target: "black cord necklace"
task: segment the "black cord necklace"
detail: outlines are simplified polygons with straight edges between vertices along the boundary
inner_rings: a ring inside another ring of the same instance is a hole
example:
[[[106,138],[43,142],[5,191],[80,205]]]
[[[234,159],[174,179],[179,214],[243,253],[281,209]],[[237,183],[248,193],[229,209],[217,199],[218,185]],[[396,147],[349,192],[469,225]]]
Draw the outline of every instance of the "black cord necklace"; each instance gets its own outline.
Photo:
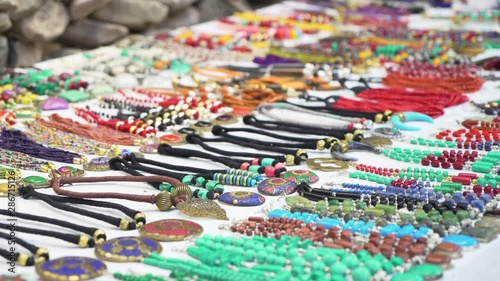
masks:
[[[17,237],[13,240],[10,234],[6,234],[0,231],[0,238],[7,240],[9,245],[14,243],[20,245],[32,253],[32,256],[15,251],[11,251],[0,249],[0,255],[8,261],[13,262],[22,266],[32,266],[38,263],[50,260],[48,250],[33,245]],[[10,241],[15,241],[11,243]]]
[[[23,233],[28,233],[38,235],[55,238],[61,240],[77,245],[81,248],[92,248],[95,246],[95,242],[93,238],[86,235],[78,235],[58,232],[46,230],[29,228],[25,227],[15,226],[15,231]],[[8,229],[9,224],[0,223],[0,227],[4,229]]]
[[[177,148],[174,148],[167,144],[160,144],[158,148],[158,153],[164,155],[179,157],[188,158],[193,157],[212,160],[212,161],[226,165],[228,167],[236,169],[241,168],[241,164],[240,162],[230,158],[215,155],[193,150]],[[281,173],[286,171],[286,168],[280,168],[276,169],[271,166],[267,167],[257,166],[249,166],[248,171],[255,173],[261,174],[265,174],[269,177],[279,177]]]
[[[136,222],[130,220],[125,218],[117,218],[110,216],[85,210],[86,209],[77,208],[63,204],[55,200],[52,196],[39,193],[30,185],[20,187],[19,191],[25,200],[26,199],[32,198],[40,200],[46,203],[55,208],[69,212],[75,213],[81,215],[96,219],[118,227],[123,230],[132,230],[137,229]]]
[[[28,214],[16,212],[14,215],[15,217],[23,219],[55,225],[66,228],[78,231],[86,234],[93,237],[96,244],[100,244],[106,240],[106,234],[102,230],[94,228],[87,227],[80,225],[75,224],[65,221],[49,218]],[[12,214],[6,210],[0,210],[0,215],[9,216]]]

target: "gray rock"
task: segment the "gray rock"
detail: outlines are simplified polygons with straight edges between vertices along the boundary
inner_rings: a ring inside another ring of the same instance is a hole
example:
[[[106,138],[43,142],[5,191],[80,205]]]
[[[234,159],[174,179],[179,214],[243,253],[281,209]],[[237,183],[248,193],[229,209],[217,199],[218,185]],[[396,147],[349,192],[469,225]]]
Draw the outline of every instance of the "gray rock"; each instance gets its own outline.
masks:
[[[98,9],[104,6],[110,2],[112,0],[73,0],[69,6],[69,10],[70,16],[72,20],[78,20],[86,18],[88,16]]]
[[[35,42],[46,42],[54,40],[61,35],[69,24],[69,15],[64,5],[56,0],[47,0],[42,6],[31,15],[15,23],[13,29],[13,33],[28,41]]]
[[[250,7],[246,0],[201,0],[198,7],[200,11],[204,11],[201,14],[201,21],[203,22],[213,20],[218,18],[223,17],[229,16],[236,12],[250,10]]]
[[[18,4],[17,3],[15,0],[0,0],[0,11],[7,11],[16,8]]]
[[[194,0],[155,0],[157,1],[164,4],[164,5],[168,6],[169,10],[171,13],[175,13],[188,7],[193,5],[192,4],[196,1]]]
[[[15,21],[21,19],[21,18],[29,15],[34,12],[34,11],[40,7],[41,7],[44,2],[44,0],[16,0],[17,4],[15,8],[10,11],[9,15],[11,19],[11,20]]]
[[[7,61],[9,53],[9,49],[8,42],[7,38],[4,36],[0,36],[0,68],[2,69],[6,67],[7,65]]]
[[[155,1],[133,0],[111,0],[111,2],[96,11],[92,16],[95,19],[107,22],[123,25],[134,31],[141,31],[146,29],[152,25],[156,24],[164,20],[167,16],[169,10],[167,6]]]
[[[7,13],[0,13],[0,33],[2,33],[8,30],[12,27],[12,23]]]
[[[43,53],[41,45],[38,43],[33,43],[27,42],[20,41],[13,43],[13,49],[9,51],[10,60],[15,64],[12,66],[21,67],[27,67],[31,66],[36,63],[41,61],[43,57]]]
[[[128,35],[129,31],[125,26],[110,23],[106,23],[89,19],[84,19],[84,20],[74,23],[69,26],[68,27],[60,38],[61,41],[66,44],[72,46],[76,46],[82,48],[93,48],[99,46],[111,44],[117,40]]]
[[[147,31],[147,34],[154,34],[163,31],[174,29],[179,27],[190,26],[200,23],[200,11],[193,7],[188,7],[188,8],[170,15],[167,18],[167,19],[157,25],[153,28]]]
[[[48,56],[51,58],[58,58],[80,53],[85,50],[77,48],[63,48],[59,50],[58,50],[53,53],[52,53]]]

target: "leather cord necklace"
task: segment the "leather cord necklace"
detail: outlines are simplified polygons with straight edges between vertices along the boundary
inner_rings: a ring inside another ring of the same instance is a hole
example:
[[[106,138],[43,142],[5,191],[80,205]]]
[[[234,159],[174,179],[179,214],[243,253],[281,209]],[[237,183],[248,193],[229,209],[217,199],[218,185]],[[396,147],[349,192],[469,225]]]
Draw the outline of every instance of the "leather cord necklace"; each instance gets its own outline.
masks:
[[[40,248],[34,245],[29,243],[22,239],[15,237],[15,243],[27,249],[33,256],[28,255],[23,253],[15,252],[13,257],[11,251],[0,249],[0,256],[4,257],[8,261],[15,260],[16,264],[23,266],[32,266],[36,264],[36,263],[40,263],[49,260],[49,254],[47,250],[43,248]],[[6,240],[11,241],[12,237],[8,234],[0,232],[0,238]]]

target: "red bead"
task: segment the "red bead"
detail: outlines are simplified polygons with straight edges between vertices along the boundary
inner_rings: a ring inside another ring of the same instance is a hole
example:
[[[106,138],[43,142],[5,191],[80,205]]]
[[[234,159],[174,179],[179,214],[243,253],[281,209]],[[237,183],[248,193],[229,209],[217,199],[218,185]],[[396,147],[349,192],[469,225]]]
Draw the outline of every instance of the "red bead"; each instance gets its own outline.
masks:
[[[462,162],[454,162],[452,165],[454,169],[458,170],[462,170],[464,165],[464,163]]]
[[[424,159],[421,159],[421,165],[425,166],[429,166],[430,164],[430,160],[426,158],[422,158]]]
[[[442,168],[447,169],[451,167],[451,163],[449,162],[442,162],[441,165]]]
[[[493,196],[495,197],[500,194],[500,188],[493,188],[492,191]]]
[[[489,194],[490,196],[492,193],[492,189],[494,189],[490,186],[485,186],[483,191],[485,194]]]
[[[265,170],[265,175],[268,177],[274,177],[275,175],[275,171],[276,169],[274,167],[270,166],[268,167],[266,167]]]
[[[432,160],[434,161],[431,161],[431,166],[435,168],[441,167],[440,166],[440,162],[436,160]]]
[[[463,185],[470,185],[471,183],[471,178],[467,177],[453,176],[452,178],[452,182],[459,183],[461,183]]]

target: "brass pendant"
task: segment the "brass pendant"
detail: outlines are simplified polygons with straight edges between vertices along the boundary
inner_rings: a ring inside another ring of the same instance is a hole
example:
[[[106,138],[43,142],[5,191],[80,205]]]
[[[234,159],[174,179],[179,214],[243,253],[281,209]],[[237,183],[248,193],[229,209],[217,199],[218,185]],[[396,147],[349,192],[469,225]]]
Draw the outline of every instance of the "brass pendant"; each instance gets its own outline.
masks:
[[[47,281],[59,280],[60,281],[81,281],[94,279],[103,275],[107,269],[106,265],[99,260],[85,257],[64,257],[53,260],[51,260],[36,264],[36,271],[40,276],[42,280]]]
[[[55,170],[56,169],[52,170],[57,174],[63,177],[81,177],[85,176],[85,172],[84,170],[75,168],[71,166],[63,166]],[[49,177],[52,178],[53,174],[51,173],[49,173]]]
[[[211,123],[215,124],[216,125],[225,125],[234,124],[238,122],[238,118],[236,116],[229,114],[224,114],[226,115],[221,115],[212,120]]]
[[[195,198],[190,198],[184,201],[177,203],[176,207],[179,211],[188,216],[195,217],[203,217],[216,219],[221,220],[230,220],[227,216],[226,211],[222,208],[215,202],[211,200]]]
[[[388,138],[380,136],[371,136],[373,137],[368,137],[361,140],[361,142],[372,146],[376,148],[386,147],[388,146],[392,146],[393,142]]]
[[[346,170],[349,166],[348,162],[330,158],[314,158],[312,159],[308,159],[307,158],[306,163],[310,168],[314,170],[318,170],[326,172],[330,172]]]
[[[164,135],[158,138],[161,143],[164,143],[173,146],[186,144],[185,136],[180,134],[172,133]]]
[[[109,171],[110,169],[109,162],[109,158],[107,157],[98,157],[93,159],[88,162],[83,164],[83,169],[87,171]]]
[[[140,262],[143,258],[148,256],[152,253],[161,253],[162,249],[161,245],[156,241],[147,237],[121,237],[119,238],[111,239],[95,247],[95,254],[100,260],[115,262]]]

